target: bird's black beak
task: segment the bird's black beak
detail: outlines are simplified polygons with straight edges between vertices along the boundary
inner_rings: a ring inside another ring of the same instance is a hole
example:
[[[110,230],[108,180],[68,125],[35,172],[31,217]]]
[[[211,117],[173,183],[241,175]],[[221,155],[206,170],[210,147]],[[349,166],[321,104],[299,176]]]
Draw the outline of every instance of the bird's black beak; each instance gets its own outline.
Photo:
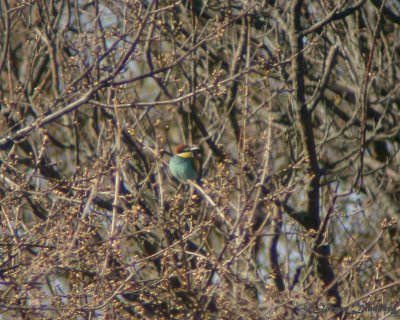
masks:
[[[198,146],[194,146],[196,147],[191,147],[190,151],[194,152],[197,153],[195,152],[200,152],[201,150],[202,149]]]
[[[197,146],[193,146],[195,147],[191,147],[190,150],[192,152],[193,156],[197,158],[200,157],[201,157],[202,153],[202,151],[201,147]]]

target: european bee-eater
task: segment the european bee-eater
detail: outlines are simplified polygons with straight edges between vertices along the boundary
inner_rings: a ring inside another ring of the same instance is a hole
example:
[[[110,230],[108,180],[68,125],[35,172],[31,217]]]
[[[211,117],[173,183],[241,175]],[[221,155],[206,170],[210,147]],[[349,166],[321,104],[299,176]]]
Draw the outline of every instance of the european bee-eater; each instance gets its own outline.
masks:
[[[178,146],[175,150],[175,155],[171,159],[169,163],[169,168],[173,176],[180,181],[191,180],[199,180],[200,176],[200,168],[197,164],[197,160],[194,153],[201,151],[200,147],[190,147],[184,144]]]

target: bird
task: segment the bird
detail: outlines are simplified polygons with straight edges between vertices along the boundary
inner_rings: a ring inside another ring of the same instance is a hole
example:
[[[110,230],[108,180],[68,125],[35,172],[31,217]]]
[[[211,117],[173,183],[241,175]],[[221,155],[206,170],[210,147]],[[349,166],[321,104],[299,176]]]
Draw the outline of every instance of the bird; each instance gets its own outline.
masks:
[[[201,148],[197,146],[191,147],[185,144],[182,144],[176,147],[174,156],[170,159],[169,164],[169,168],[173,176],[181,182],[185,182],[187,180],[194,180],[199,183],[201,176],[201,165],[199,159],[195,156],[201,152]]]

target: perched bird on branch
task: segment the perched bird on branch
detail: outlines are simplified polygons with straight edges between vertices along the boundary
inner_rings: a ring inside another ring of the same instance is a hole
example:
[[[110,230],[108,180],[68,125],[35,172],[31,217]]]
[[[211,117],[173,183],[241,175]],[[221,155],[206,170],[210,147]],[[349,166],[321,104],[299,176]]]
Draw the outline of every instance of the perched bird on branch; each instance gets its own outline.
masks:
[[[188,180],[194,180],[198,183],[200,182],[201,174],[201,162],[200,160],[201,148],[197,146],[191,147],[184,144],[178,146],[175,150],[175,155],[171,159],[169,163],[169,168],[173,176],[181,182]]]

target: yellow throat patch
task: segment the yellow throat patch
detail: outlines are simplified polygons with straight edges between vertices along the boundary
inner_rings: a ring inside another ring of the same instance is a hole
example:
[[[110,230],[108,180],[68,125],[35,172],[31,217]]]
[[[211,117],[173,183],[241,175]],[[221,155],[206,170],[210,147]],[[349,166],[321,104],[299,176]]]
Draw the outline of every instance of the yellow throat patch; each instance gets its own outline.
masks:
[[[176,155],[183,158],[193,158],[193,155],[191,151],[187,151],[189,152],[183,152]]]

